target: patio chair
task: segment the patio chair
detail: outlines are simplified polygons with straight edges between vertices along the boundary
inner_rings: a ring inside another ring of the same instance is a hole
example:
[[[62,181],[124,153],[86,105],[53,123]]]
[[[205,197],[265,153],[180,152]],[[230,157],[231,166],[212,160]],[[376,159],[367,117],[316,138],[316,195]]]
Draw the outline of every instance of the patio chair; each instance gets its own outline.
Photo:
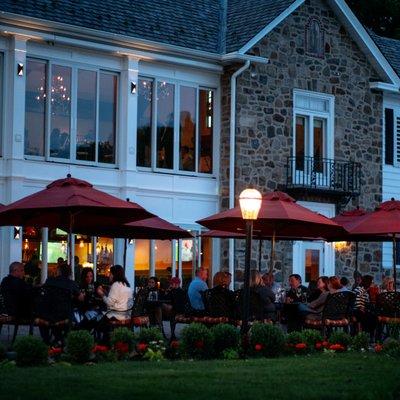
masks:
[[[338,292],[333,294],[329,294],[328,296],[322,312],[322,318],[319,320],[305,318],[304,326],[309,328],[320,329],[325,337],[326,332],[337,328],[341,328],[348,333],[351,322],[352,310],[355,298],[355,293],[348,291],[343,292]]]
[[[386,330],[389,324],[400,324],[400,292],[386,292],[378,294],[376,302],[376,310],[378,322],[377,335],[379,339],[382,335],[386,326]]]

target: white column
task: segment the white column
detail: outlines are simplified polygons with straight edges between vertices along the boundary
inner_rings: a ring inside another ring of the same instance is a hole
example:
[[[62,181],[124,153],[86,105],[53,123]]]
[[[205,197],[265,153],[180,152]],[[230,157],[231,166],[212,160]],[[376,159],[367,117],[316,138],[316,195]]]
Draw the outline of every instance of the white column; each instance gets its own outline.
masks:
[[[93,237],[92,238],[92,257],[93,269],[94,281],[96,281],[97,277],[97,237],[95,236]]]
[[[178,242],[178,276],[182,283],[182,240],[181,238]]]
[[[176,276],[176,260],[177,262],[176,252],[177,240],[172,240],[171,243],[171,249],[172,253],[171,258],[172,262],[171,269],[171,276],[174,277]]]
[[[114,244],[113,248],[114,256],[113,264],[118,264],[122,266],[123,266],[123,260],[124,246],[123,239],[114,239]]]
[[[149,269],[149,276],[155,276],[155,240],[150,240],[150,246]]]
[[[131,288],[135,288],[135,275],[134,254],[135,248],[134,241],[127,240],[126,263],[126,267],[125,274],[127,279],[131,286]]]
[[[48,276],[48,228],[42,228],[42,255],[41,280],[42,285],[46,280]]]

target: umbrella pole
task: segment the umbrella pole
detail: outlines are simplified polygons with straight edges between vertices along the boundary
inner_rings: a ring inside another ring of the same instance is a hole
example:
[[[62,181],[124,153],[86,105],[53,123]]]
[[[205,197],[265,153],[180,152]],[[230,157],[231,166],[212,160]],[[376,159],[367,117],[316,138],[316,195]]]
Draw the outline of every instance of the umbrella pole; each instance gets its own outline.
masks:
[[[74,280],[75,278],[75,268],[73,254],[73,246],[72,233],[73,229],[74,217],[72,213],[70,215],[69,234],[69,253],[70,263],[71,273]]]
[[[261,268],[262,252],[262,241],[260,238],[259,243],[259,249],[258,266],[259,272],[261,272]]]
[[[396,238],[395,234],[393,234],[392,238],[393,252],[392,250],[393,256],[393,272],[394,284],[394,288],[395,292],[397,291],[396,286],[396,277],[397,279],[396,272]]]
[[[275,255],[275,248],[276,236],[276,232],[274,229],[273,233],[271,247],[270,260],[269,273],[272,274],[273,272],[274,263]]]
[[[359,248],[359,244],[357,241],[355,244],[355,272],[358,272],[358,262]]]

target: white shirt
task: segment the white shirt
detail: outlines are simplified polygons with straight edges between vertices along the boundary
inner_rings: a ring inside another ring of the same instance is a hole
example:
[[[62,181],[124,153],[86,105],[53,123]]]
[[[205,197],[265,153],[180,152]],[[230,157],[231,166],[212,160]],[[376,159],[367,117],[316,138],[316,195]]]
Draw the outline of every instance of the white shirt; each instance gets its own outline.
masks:
[[[119,320],[121,320],[129,318],[131,314],[131,309],[133,305],[133,294],[132,289],[121,282],[114,282],[111,286],[108,296],[104,296],[103,300],[107,306],[107,309],[113,311],[108,311],[106,315],[109,319],[113,317]]]

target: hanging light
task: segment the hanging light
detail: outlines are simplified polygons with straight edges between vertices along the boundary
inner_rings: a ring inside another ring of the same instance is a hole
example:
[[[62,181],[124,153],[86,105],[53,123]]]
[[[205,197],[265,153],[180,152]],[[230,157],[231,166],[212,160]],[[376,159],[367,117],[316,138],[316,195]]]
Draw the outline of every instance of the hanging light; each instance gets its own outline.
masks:
[[[80,240],[79,245],[80,248],[83,248],[84,246],[84,241],[82,240]]]

